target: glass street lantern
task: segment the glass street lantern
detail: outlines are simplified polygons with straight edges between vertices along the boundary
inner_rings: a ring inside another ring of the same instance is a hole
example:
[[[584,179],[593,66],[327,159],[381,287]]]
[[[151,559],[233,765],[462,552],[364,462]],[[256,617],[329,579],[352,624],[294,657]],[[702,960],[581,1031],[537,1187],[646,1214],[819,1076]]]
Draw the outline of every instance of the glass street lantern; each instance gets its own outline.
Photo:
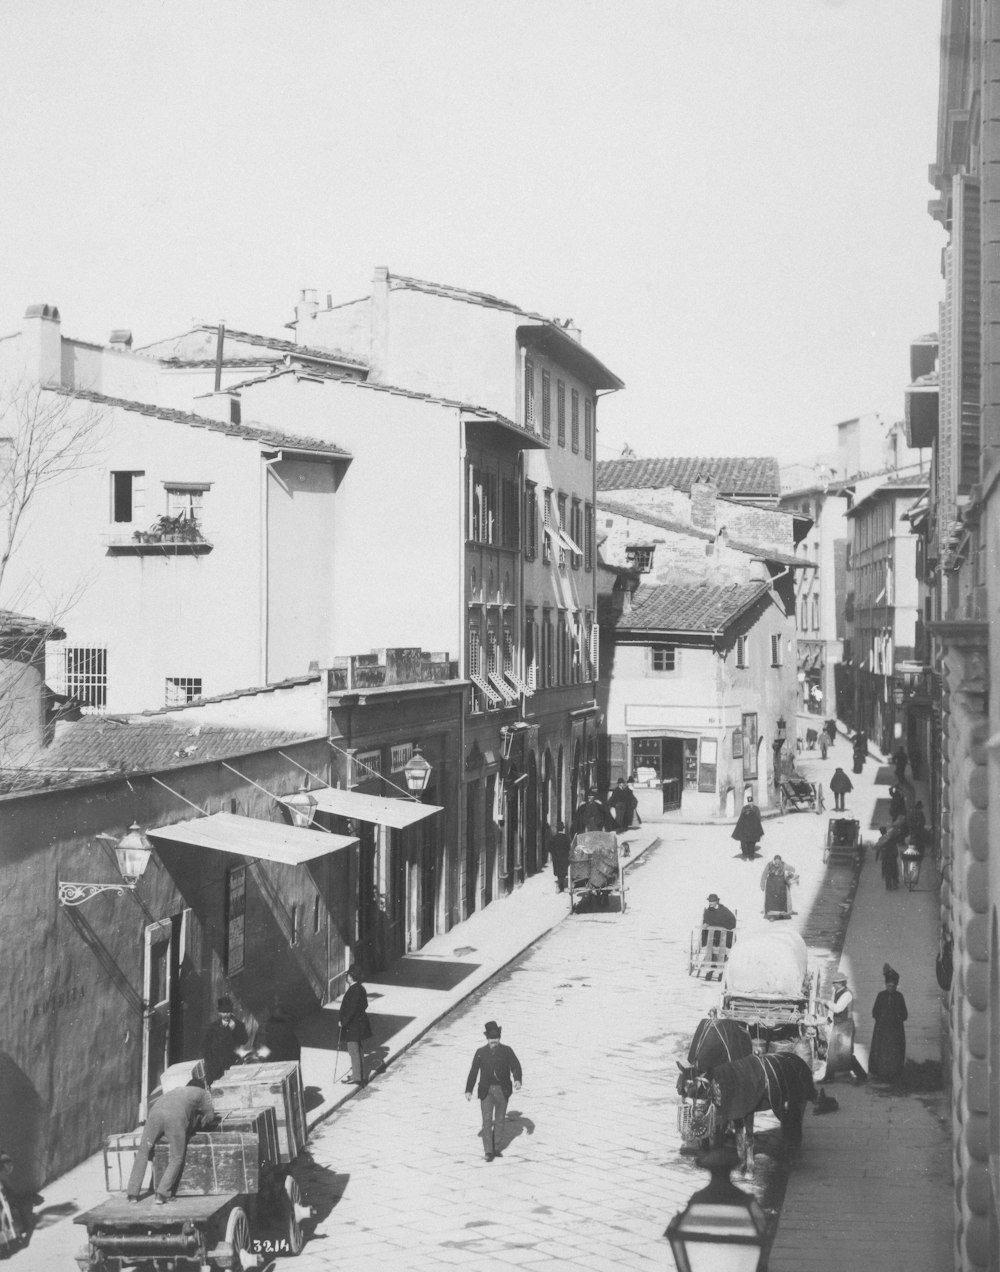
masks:
[[[318,802],[316,796],[304,785],[293,795],[282,797],[282,802],[288,809],[294,825],[301,828],[307,828],[311,825],[316,807]]]
[[[129,884],[134,884],[143,874],[148,864],[152,851],[150,844],[137,823],[133,822],[126,833],[118,843],[115,850],[119,870],[124,881]]]
[[[432,771],[432,767],[422,754],[419,747],[415,745],[411,757],[404,767],[403,771],[405,776],[408,790],[415,799],[419,800],[426,788]]]
[[[698,1159],[698,1163],[711,1171],[712,1180],[707,1187],[693,1194],[684,1211],[673,1218],[666,1230],[678,1272],[762,1272],[768,1233],[767,1218],[754,1197],[732,1184],[728,1176],[738,1160],[735,1150],[727,1147],[710,1151]]]

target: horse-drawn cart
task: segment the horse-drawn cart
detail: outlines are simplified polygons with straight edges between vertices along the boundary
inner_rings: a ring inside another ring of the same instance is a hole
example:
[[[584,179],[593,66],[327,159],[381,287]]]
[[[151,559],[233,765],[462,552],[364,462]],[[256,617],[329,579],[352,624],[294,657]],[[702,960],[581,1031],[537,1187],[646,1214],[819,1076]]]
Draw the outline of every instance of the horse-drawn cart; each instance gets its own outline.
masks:
[[[823,854],[824,863],[832,862],[853,865],[859,860],[863,853],[863,847],[860,831],[860,823],[857,819],[847,818],[829,818]]]
[[[626,908],[626,891],[622,857],[627,855],[614,832],[594,831],[576,833],[571,844],[568,877],[571,913],[575,913],[582,903],[591,902],[604,906],[608,905],[610,896],[617,894],[620,898],[620,909],[623,914]]]
[[[703,925],[692,930],[690,938],[689,953],[689,975],[700,977],[704,973],[705,979],[709,981],[714,973],[721,980],[736,937],[736,929]]]
[[[300,1070],[296,1062],[234,1066],[211,1087],[219,1125],[190,1137],[175,1196],[165,1205],[156,1205],[153,1192],[136,1202],[128,1202],[125,1189],[142,1131],[110,1136],[104,1153],[109,1200],[73,1220],[87,1228],[88,1244],[76,1259],[83,1272],[124,1272],[125,1268],[150,1272],[227,1269],[237,1272],[261,1267],[274,1254],[299,1254],[304,1243],[302,1224],[313,1213],[303,1202],[291,1167],[306,1143],[306,1118]],[[156,1146],[152,1162],[154,1184],[167,1165],[168,1147],[162,1139]]]

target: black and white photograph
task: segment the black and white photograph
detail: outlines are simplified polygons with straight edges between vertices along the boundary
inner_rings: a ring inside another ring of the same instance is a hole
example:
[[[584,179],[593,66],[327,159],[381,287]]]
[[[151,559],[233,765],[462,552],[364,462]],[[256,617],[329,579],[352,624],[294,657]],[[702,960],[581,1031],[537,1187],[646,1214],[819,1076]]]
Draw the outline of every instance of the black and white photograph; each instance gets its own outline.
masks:
[[[1000,0],[9,0],[0,20],[0,883],[0,1257],[15,1272],[862,1272],[1000,1272],[1000,693],[1000,340]]]

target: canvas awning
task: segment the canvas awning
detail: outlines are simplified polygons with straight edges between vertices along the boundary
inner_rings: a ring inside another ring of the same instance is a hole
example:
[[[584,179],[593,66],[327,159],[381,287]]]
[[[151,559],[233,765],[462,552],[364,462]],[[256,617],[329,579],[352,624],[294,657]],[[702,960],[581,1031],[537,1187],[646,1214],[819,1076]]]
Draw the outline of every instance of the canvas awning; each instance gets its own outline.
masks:
[[[357,844],[358,838],[329,833],[221,812],[147,830],[147,837],[293,865],[298,865]]]
[[[317,810],[343,817],[401,829],[421,820],[434,813],[441,811],[441,807],[405,799],[376,796],[330,787],[320,787],[309,792],[317,800]]]

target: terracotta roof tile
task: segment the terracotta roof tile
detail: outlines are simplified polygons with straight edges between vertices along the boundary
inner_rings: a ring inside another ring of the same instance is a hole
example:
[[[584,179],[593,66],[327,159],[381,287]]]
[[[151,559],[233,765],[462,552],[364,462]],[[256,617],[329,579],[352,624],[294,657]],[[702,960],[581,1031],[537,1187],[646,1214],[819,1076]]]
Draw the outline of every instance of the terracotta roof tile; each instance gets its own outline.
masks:
[[[58,386],[45,386],[48,391],[151,417],[226,434],[232,437],[278,448],[315,451],[350,459],[350,453],[326,440],[300,436],[255,425],[222,421],[163,406],[113,397],[88,390]]]
[[[640,587],[633,598],[630,612],[622,612],[611,622],[617,631],[647,631],[713,633],[723,630],[755,602],[770,593],[769,583],[764,582],[737,584],[674,584]]]
[[[660,517],[635,506],[598,498],[598,509],[674,533],[714,543],[716,535],[707,530],[682,522]],[[816,563],[767,545],[755,545],[739,540],[727,537],[727,547],[761,560],[773,561],[780,564],[797,567],[812,567]]]
[[[780,495],[780,479],[778,461],[773,457],[670,457],[643,459],[622,459],[597,462],[597,489],[602,490],[669,487],[687,492],[699,476],[707,475],[712,477],[721,495],[732,494],[764,496]]]

